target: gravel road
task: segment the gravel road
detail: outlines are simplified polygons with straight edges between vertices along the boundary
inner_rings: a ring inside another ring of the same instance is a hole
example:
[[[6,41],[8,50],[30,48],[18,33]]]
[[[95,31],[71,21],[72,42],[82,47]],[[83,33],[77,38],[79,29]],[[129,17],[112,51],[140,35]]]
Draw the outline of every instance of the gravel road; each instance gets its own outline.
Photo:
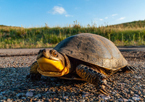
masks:
[[[16,50],[10,49],[0,49],[0,102],[4,102],[9,101],[7,102],[18,101],[29,101],[33,102],[37,101],[42,102],[49,102],[53,101],[60,102],[70,101],[75,102],[89,102],[98,101],[102,102],[107,101],[117,101],[121,102],[126,101],[131,102],[138,101],[145,102],[145,48],[141,47],[135,49],[131,48],[127,48],[119,47],[119,48],[126,59],[128,60],[129,64],[130,64],[137,67],[137,72],[131,73],[117,73],[112,76],[108,81],[108,85],[109,85],[113,88],[111,89],[105,89],[110,93],[109,97],[102,94],[98,94],[96,89],[93,85],[86,82],[72,81],[68,80],[64,80],[57,78],[41,77],[43,78],[39,81],[32,82],[29,80],[24,79],[29,72],[29,67],[36,59],[37,53],[40,49],[14,49]]]

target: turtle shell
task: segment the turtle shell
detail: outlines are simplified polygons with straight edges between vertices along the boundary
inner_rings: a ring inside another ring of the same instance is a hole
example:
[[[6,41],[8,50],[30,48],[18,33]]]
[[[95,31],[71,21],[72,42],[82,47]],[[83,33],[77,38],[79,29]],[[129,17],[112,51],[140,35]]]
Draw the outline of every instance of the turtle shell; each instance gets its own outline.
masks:
[[[66,54],[66,55],[74,58],[77,59],[81,60],[85,62],[96,65],[109,70],[115,70],[123,67],[127,65],[128,64],[127,62],[118,49],[113,42],[112,42],[106,38],[99,35],[87,33],[83,33],[75,35],[74,35],[67,38],[62,41],[57,45],[53,48],[59,52]]]

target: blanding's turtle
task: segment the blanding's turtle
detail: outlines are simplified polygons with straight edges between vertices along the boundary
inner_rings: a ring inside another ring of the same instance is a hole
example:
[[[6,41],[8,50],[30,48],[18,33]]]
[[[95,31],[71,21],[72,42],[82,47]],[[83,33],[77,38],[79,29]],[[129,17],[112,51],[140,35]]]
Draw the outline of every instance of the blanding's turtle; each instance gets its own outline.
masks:
[[[130,66],[118,49],[110,40],[99,35],[87,33],[82,33],[80,34],[74,35],[69,37],[65,39],[59,43],[52,49],[45,49],[41,50],[38,52],[37,61],[34,62],[30,67],[30,74],[26,77],[33,80],[40,79],[42,75],[52,77],[58,77],[71,80],[80,80],[87,81],[90,83],[94,84],[98,90],[100,92],[104,94],[108,94],[106,90],[105,91],[105,86],[108,87],[106,79],[113,74],[120,70],[128,71],[129,70],[136,70],[136,68],[132,66]]]

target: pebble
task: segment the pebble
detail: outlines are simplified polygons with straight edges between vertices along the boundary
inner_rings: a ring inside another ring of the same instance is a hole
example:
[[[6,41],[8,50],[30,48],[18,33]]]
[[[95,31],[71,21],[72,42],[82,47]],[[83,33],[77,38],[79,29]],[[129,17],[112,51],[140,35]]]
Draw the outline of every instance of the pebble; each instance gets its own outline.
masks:
[[[85,102],[85,99],[80,99],[79,102]]]
[[[90,93],[88,92],[84,92],[82,95],[82,97],[86,97],[90,95]]]
[[[7,102],[12,102],[12,100],[11,99],[7,99]]]
[[[139,76],[135,75],[135,78],[139,79],[143,77],[141,76]]]
[[[21,99],[25,100],[27,98],[25,97],[21,97]]]
[[[135,94],[132,98],[133,100],[137,101],[141,100],[140,99],[139,95]]]
[[[68,96],[63,96],[64,99],[68,99]]]
[[[130,91],[130,94],[133,95],[135,93],[132,91]]]
[[[106,95],[101,94],[98,96],[105,100],[109,100],[111,97],[110,96],[106,96]]]
[[[128,99],[129,102],[135,102],[131,99]]]
[[[32,97],[33,96],[33,92],[27,92],[26,95],[28,97]]]

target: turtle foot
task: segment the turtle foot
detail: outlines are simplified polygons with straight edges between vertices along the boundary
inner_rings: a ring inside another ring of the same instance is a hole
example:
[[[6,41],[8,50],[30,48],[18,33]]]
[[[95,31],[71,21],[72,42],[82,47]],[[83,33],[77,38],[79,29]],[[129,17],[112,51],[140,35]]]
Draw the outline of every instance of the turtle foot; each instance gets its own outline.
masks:
[[[36,79],[36,81],[41,79],[41,74],[38,73],[38,74],[31,73],[27,75],[26,78],[27,79],[31,79],[29,80],[35,81]]]
[[[107,78],[104,74],[100,72],[96,69],[91,67],[89,67],[85,65],[79,65],[76,69],[76,73],[83,79],[95,85],[99,92],[104,93],[102,94],[108,95],[108,93],[105,89],[105,87],[110,88],[112,88],[108,85],[107,84],[106,78]]]

